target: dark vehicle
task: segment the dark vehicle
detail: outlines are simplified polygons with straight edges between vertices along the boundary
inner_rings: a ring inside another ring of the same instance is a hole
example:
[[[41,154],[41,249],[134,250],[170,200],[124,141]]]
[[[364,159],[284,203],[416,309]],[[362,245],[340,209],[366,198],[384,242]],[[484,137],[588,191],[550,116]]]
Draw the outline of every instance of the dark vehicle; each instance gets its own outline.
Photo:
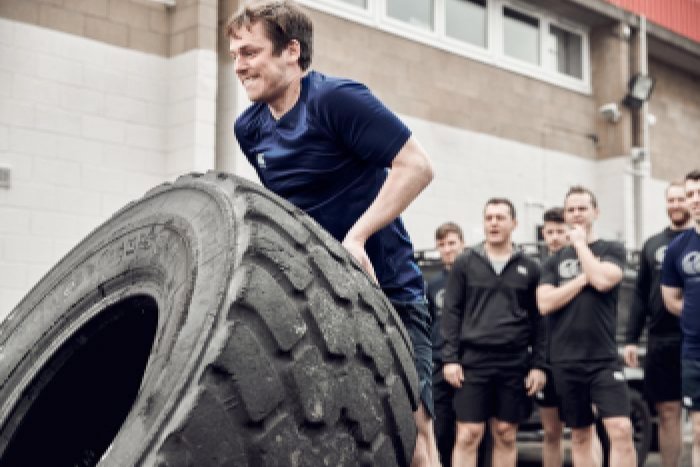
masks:
[[[617,323],[617,340],[619,347],[620,362],[624,369],[624,373],[628,384],[631,409],[631,419],[634,430],[634,443],[637,451],[638,465],[644,465],[648,453],[655,444],[657,424],[656,415],[653,406],[646,401],[643,396],[643,388],[644,372],[643,367],[646,348],[646,334],[642,336],[640,343],[640,368],[632,368],[625,366],[622,356],[622,349],[624,345],[624,331],[626,327],[633,296],[639,261],[638,251],[628,250],[627,263],[619,294]],[[530,418],[519,426],[518,433],[518,441],[541,442],[544,436],[539,417],[539,413],[535,406]],[[416,251],[416,260],[424,275],[426,281],[430,281],[433,276],[441,270],[442,266],[437,252],[430,250]],[[596,425],[599,436],[603,445],[604,459],[604,465],[607,465],[608,441],[602,422],[598,421]],[[527,254],[537,258],[541,258],[543,245],[539,244],[523,244],[522,247]],[[569,437],[569,430],[565,429],[564,437]]]

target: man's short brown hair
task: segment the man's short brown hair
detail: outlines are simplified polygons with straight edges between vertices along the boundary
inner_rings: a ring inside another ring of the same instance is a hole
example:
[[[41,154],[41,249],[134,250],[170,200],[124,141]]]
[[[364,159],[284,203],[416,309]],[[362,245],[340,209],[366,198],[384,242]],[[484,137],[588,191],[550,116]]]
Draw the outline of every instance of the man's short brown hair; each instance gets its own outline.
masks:
[[[512,220],[516,220],[516,212],[515,208],[513,204],[509,199],[501,197],[496,197],[488,199],[484,206],[484,213],[487,206],[492,205],[504,204],[508,207]]]
[[[297,40],[300,45],[299,65],[302,70],[306,70],[311,66],[313,47],[313,25],[310,19],[295,2],[288,0],[263,0],[245,3],[228,21],[225,28],[227,38],[237,37],[237,31],[243,28],[249,29],[254,24],[260,22],[263,26],[266,36],[273,43],[273,53],[279,56],[290,41]]]
[[[442,224],[436,229],[435,236],[436,241],[446,238],[449,233],[455,233],[458,237],[460,241],[463,241],[463,232],[460,226],[453,222],[447,222]]]
[[[592,206],[597,209],[597,200],[595,196],[591,190],[581,185],[576,185],[571,187],[570,188],[565,197],[564,204],[566,204],[566,200],[568,199],[570,195],[577,194],[588,194],[591,201]]]
[[[697,169],[692,171],[687,174],[684,181],[686,181],[686,182],[690,180],[695,181],[700,181],[700,170]]]
[[[559,207],[552,207],[544,212],[543,217],[543,222],[550,222],[563,224],[565,222],[564,217],[564,212],[563,208]]]
[[[665,190],[665,196],[668,197],[669,190],[673,187],[678,187],[684,189],[684,185],[685,185],[684,181],[674,180],[669,183]]]

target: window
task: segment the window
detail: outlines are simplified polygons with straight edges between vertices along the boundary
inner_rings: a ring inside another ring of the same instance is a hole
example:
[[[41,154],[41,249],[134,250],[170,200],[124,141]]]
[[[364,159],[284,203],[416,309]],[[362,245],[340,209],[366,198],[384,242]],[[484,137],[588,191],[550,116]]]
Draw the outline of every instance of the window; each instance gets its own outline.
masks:
[[[586,26],[571,18],[556,16],[549,6],[555,2],[547,0],[317,0],[296,0],[305,6],[403,38],[523,75],[586,94],[591,94],[590,76],[589,35]]]
[[[525,14],[510,8],[503,7],[504,53],[509,56],[517,59],[537,65],[540,63],[539,55],[539,19]]]
[[[446,36],[453,38],[475,45],[482,47],[486,47],[487,43],[487,15],[486,0],[446,0],[446,11],[445,15],[446,27]]]
[[[566,75],[581,79],[583,76],[582,65],[583,61],[582,52],[582,38],[580,34],[574,33],[561,28],[555,25],[551,24],[549,30],[552,45],[550,51],[553,56],[556,71]]]
[[[387,14],[391,17],[408,23],[412,25],[432,30],[434,22],[433,13],[434,8],[433,4],[433,0],[387,0]]]
[[[367,7],[367,0],[339,0],[345,3],[366,9]]]

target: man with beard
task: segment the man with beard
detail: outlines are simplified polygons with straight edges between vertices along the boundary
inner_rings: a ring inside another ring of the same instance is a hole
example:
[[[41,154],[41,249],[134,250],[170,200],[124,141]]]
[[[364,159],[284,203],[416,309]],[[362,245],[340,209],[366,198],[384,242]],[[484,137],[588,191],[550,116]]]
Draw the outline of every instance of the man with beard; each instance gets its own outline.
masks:
[[[625,337],[624,358],[627,365],[631,367],[638,367],[638,344],[645,322],[649,316],[648,344],[644,368],[645,398],[655,405],[659,418],[659,445],[663,467],[678,467],[682,448],[681,417],[681,334],[678,317],[670,313],[664,305],[661,295],[661,267],[666,250],[671,241],[689,227],[690,215],[685,205],[685,188],[683,182],[672,182],[665,191],[666,207],[670,225],[662,231],[646,240],[640,253],[640,262],[634,296]]]
[[[517,249],[512,242],[512,233],[517,224],[515,210],[510,200],[503,198],[491,198],[485,205],[483,214],[485,241],[457,258],[448,277],[445,295],[442,330],[445,341],[442,354],[444,363],[443,372],[446,381],[455,388],[454,406],[457,422],[457,431],[452,460],[453,467],[472,467],[476,465],[477,451],[488,420],[493,438],[492,464],[500,467],[515,466],[517,459],[516,439],[517,426],[530,412],[530,401],[528,396],[532,396],[544,386],[545,376],[541,369],[544,362],[543,336],[538,331],[539,317],[535,301],[535,292],[539,276],[538,264]],[[530,345],[535,349],[533,359],[528,352]]]
[[[691,413],[693,429],[693,442],[692,455],[694,467],[700,466],[700,170],[694,170],[685,177],[685,188],[686,204],[694,226],[676,237],[667,248],[662,267],[661,288],[663,302],[670,312],[680,316],[680,322],[683,339],[681,349],[682,398],[683,404]]]
[[[540,312],[544,315],[551,315],[550,360],[557,393],[561,400],[561,417],[572,430],[572,457],[576,467],[589,467],[595,465],[593,444],[594,422],[593,403],[601,417],[611,444],[610,465],[614,467],[632,467],[636,465],[636,455],[633,443],[628,390],[622,369],[618,363],[615,336],[618,292],[625,262],[625,249],[620,243],[598,239],[594,230],[594,223],[599,214],[596,198],[588,188],[575,186],[568,191],[564,203],[565,222],[571,226],[568,235],[570,244],[549,258],[543,266],[540,284],[537,290],[537,300]]]
[[[442,466],[447,467],[451,465],[450,459],[455,439],[455,417],[454,410],[452,405],[454,390],[445,380],[442,373],[442,349],[444,340],[440,329],[445,290],[448,274],[456,258],[464,249],[463,231],[456,223],[446,222],[438,227],[435,233],[436,247],[439,253],[443,268],[437,276],[428,283],[427,288],[428,305],[433,318],[432,329],[433,355],[433,394],[435,413],[435,419],[434,424],[438,450]]]

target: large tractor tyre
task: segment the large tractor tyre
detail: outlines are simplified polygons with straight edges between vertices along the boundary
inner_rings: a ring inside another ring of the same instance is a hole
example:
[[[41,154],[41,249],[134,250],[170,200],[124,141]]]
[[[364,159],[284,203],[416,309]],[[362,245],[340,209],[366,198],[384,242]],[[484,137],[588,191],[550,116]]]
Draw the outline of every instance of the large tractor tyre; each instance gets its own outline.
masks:
[[[402,466],[410,463],[416,436],[413,414],[418,402],[417,380],[407,333],[387,299],[350,258],[343,247],[298,209],[257,186],[231,175],[212,173],[188,176],[150,191],[139,201],[126,206],[74,248],[42,279],[0,325],[0,466],[133,466]]]
[[[630,408],[630,417],[633,433],[633,440],[636,453],[638,466],[644,466],[651,447],[652,439],[652,418],[647,403],[639,391],[633,388],[629,388]],[[610,458],[610,442],[601,419],[596,420],[596,429],[601,443],[603,454],[603,467],[609,467]]]

